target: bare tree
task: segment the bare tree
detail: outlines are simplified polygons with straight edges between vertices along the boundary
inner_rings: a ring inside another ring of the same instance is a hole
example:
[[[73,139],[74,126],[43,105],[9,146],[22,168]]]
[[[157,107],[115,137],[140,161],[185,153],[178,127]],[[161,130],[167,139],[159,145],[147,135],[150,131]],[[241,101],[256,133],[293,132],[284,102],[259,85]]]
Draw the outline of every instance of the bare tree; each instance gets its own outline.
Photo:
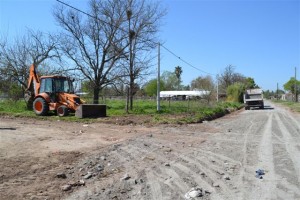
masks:
[[[93,92],[93,101],[96,105],[98,102],[100,91],[106,86],[112,83],[121,76],[121,69],[117,67],[120,60],[124,55],[124,51],[128,45],[125,41],[127,34],[119,28],[126,19],[126,10],[121,1],[115,0],[103,1],[91,0],[89,3],[89,8],[88,15],[84,15],[76,9],[58,5],[53,12],[56,20],[63,29],[61,37],[61,49],[65,56],[74,63],[75,69],[80,71],[87,80],[92,84]]]
[[[128,33],[128,38],[127,42],[129,46],[128,47],[128,60],[124,64],[124,75],[129,78],[124,80],[129,86],[129,94],[130,108],[132,111],[133,105],[133,97],[136,92],[136,80],[149,74],[149,70],[151,66],[151,60],[153,60],[149,53],[152,49],[156,47],[158,42],[157,34],[159,30],[161,18],[166,14],[166,11],[159,2],[151,2],[144,0],[121,0],[126,6],[126,14],[127,24],[123,24],[125,31],[127,27]]]
[[[235,71],[235,67],[231,65],[228,65],[224,70],[220,76],[219,79],[220,83],[220,90],[225,93],[228,86],[232,85],[233,84],[238,82],[243,83],[244,83],[246,78],[242,75],[240,73],[236,73]]]
[[[0,63],[2,67],[5,71],[6,75],[13,77],[17,81],[24,87],[27,88],[27,80],[29,72],[29,68],[32,63],[37,67],[47,59],[51,59],[59,57],[56,47],[57,43],[53,36],[37,31],[39,32],[28,31],[27,35],[20,38],[16,38],[15,41],[9,44],[3,40],[0,46],[0,53],[1,59]]]
[[[136,85],[135,81],[142,76],[148,73],[146,71],[149,67],[149,55],[147,58],[147,52],[154,47],[157,40],[156,35],[159,25],[159,21],[164,14],[160,9],[159,4],[150,3],[145,0],[91,0],[89,3],[89,8],[86,13],[71,6],[66,4],[61,6],[57,6],[54,12],[55,19],[64,30],[62,36],[61,49],[69,60],[72,60],[77,70],[81,71],[84,77],[92,83],[94,103],[98,103],[99,94],[102,89],[108,85],[112,85],[121,79],[125,84],[129,85],[130,91],[130,107],[132,108],[133,97]]]
[[[29,67],[33,64],[37,69],[39,65],[46,64],[45,62],[46,60],[60,58],[57,49],[57,43],[55,38],[50,34],[46,34],[38,31],[36,32],[30,30],[23,37],[17,38],[12,42],[9,42],[3,38],[1,39],[0,46],[0,59],[1,75],[6,77],[9,80],[13,80],[22,86],[23,89],[27,88],[27,80],[29,76]],[[50,69],[46,70],[50,72]]]

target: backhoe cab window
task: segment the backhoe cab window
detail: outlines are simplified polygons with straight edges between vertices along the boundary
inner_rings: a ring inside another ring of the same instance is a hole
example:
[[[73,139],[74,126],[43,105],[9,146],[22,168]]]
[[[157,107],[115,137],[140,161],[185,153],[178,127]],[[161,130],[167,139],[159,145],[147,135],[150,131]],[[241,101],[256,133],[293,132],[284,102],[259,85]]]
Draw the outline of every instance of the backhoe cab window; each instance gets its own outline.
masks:
[[[53,91],[52,83],[52,79],[50,78],[45,78],[47,79],[43,79],[41,80],[40,93],[46,92],[48,93],[52,93]]]
[[[74,93],[74,91],[72,83],[69,79],[63,78],[43,78],[45,79],[41,79],[40,93],[47,92],[45,93],[61,92],[70,93]]]
[[[72,83],[69,79],[54,79],[54,83],[55,91],[58,92],[73,93],[74,93]]]

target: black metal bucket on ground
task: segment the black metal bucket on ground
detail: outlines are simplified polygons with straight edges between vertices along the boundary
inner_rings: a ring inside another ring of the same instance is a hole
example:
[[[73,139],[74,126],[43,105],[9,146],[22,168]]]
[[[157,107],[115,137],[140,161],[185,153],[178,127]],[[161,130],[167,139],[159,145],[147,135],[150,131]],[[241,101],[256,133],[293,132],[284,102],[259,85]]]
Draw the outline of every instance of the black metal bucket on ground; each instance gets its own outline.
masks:
[[[75,113],[75,116],[79,118],[91,118],[106,117],[106,105],[104,104],[81,104],[77,109]]]

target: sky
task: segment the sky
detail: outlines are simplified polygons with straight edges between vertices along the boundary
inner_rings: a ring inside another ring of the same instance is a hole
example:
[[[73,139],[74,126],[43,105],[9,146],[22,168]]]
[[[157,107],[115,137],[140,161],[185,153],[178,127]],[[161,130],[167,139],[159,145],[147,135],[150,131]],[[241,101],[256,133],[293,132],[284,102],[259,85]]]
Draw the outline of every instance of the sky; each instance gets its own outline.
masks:
[[[177,65],[183,68],[182,80],[184,85],[190,84],[192,80],[200,76],[210,75],[214,78],[219,74],[229,65],[235,66],[235,71],[245,76],[254,78],[257,84],[265,90],[276,90],[277,82],[282,90],[284,85],[295,73],[295,67],[300,80],[300,0],[162,0],[162,6],[166,7],[168,12],[162,21],[161,31],[159,37],[165,47],[178,56],[176,57],[165,49],[161,47],[161,71],[173,71]],[[54,0],[0,0],[0,34],[12,38],[24,34],[26,28],[48,32],[60,31],[52,15],[52,7],[58,3]],[[87,0],[66,0],[66,2],[85,11]],[[181,61],[178,57],[188,62],[191,66]]]

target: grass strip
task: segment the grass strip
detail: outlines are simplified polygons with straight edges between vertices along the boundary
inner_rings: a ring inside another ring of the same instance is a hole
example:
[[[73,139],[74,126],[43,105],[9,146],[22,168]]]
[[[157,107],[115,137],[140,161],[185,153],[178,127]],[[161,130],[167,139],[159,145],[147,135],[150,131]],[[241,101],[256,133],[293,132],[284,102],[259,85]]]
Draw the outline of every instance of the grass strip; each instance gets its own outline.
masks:
[[[208,104],[200,101],[172,101],[174,102],[162,101],[161,104],[161,111],[159,112],[156,111],[156,101],[150,100],[136,100],[134,103],[134,109],[126,113],[125,108],[126,102],[123,100],[106,100],[108,118],[126,117],[130,118],[132,116],[148,117],[150,116],[152,120],[146,120],[150,123],[160,123],[164,124],[166,123],[171,124],[175,123],[180,124],[194,123],[198,123],[207,120],[211,120],[223,116],[228,113],[234,110],[240,109],[242,106],[242,104],[233,102],[229,102],[215,103]],[[7,100],[3,101],[0,101],[0,115],[6,115],[18,117],[27,117],[39,119],[44,120],[57,120],[75,122],[88,122],[90,123],[100,121],[96,119],[79,119],[72,115],[65,117],[59,117],[54,114],[54,112],[49,112],[49,116],[36,116],[32,110],[27,110],[26,105],[24,101],[14,101]]]

